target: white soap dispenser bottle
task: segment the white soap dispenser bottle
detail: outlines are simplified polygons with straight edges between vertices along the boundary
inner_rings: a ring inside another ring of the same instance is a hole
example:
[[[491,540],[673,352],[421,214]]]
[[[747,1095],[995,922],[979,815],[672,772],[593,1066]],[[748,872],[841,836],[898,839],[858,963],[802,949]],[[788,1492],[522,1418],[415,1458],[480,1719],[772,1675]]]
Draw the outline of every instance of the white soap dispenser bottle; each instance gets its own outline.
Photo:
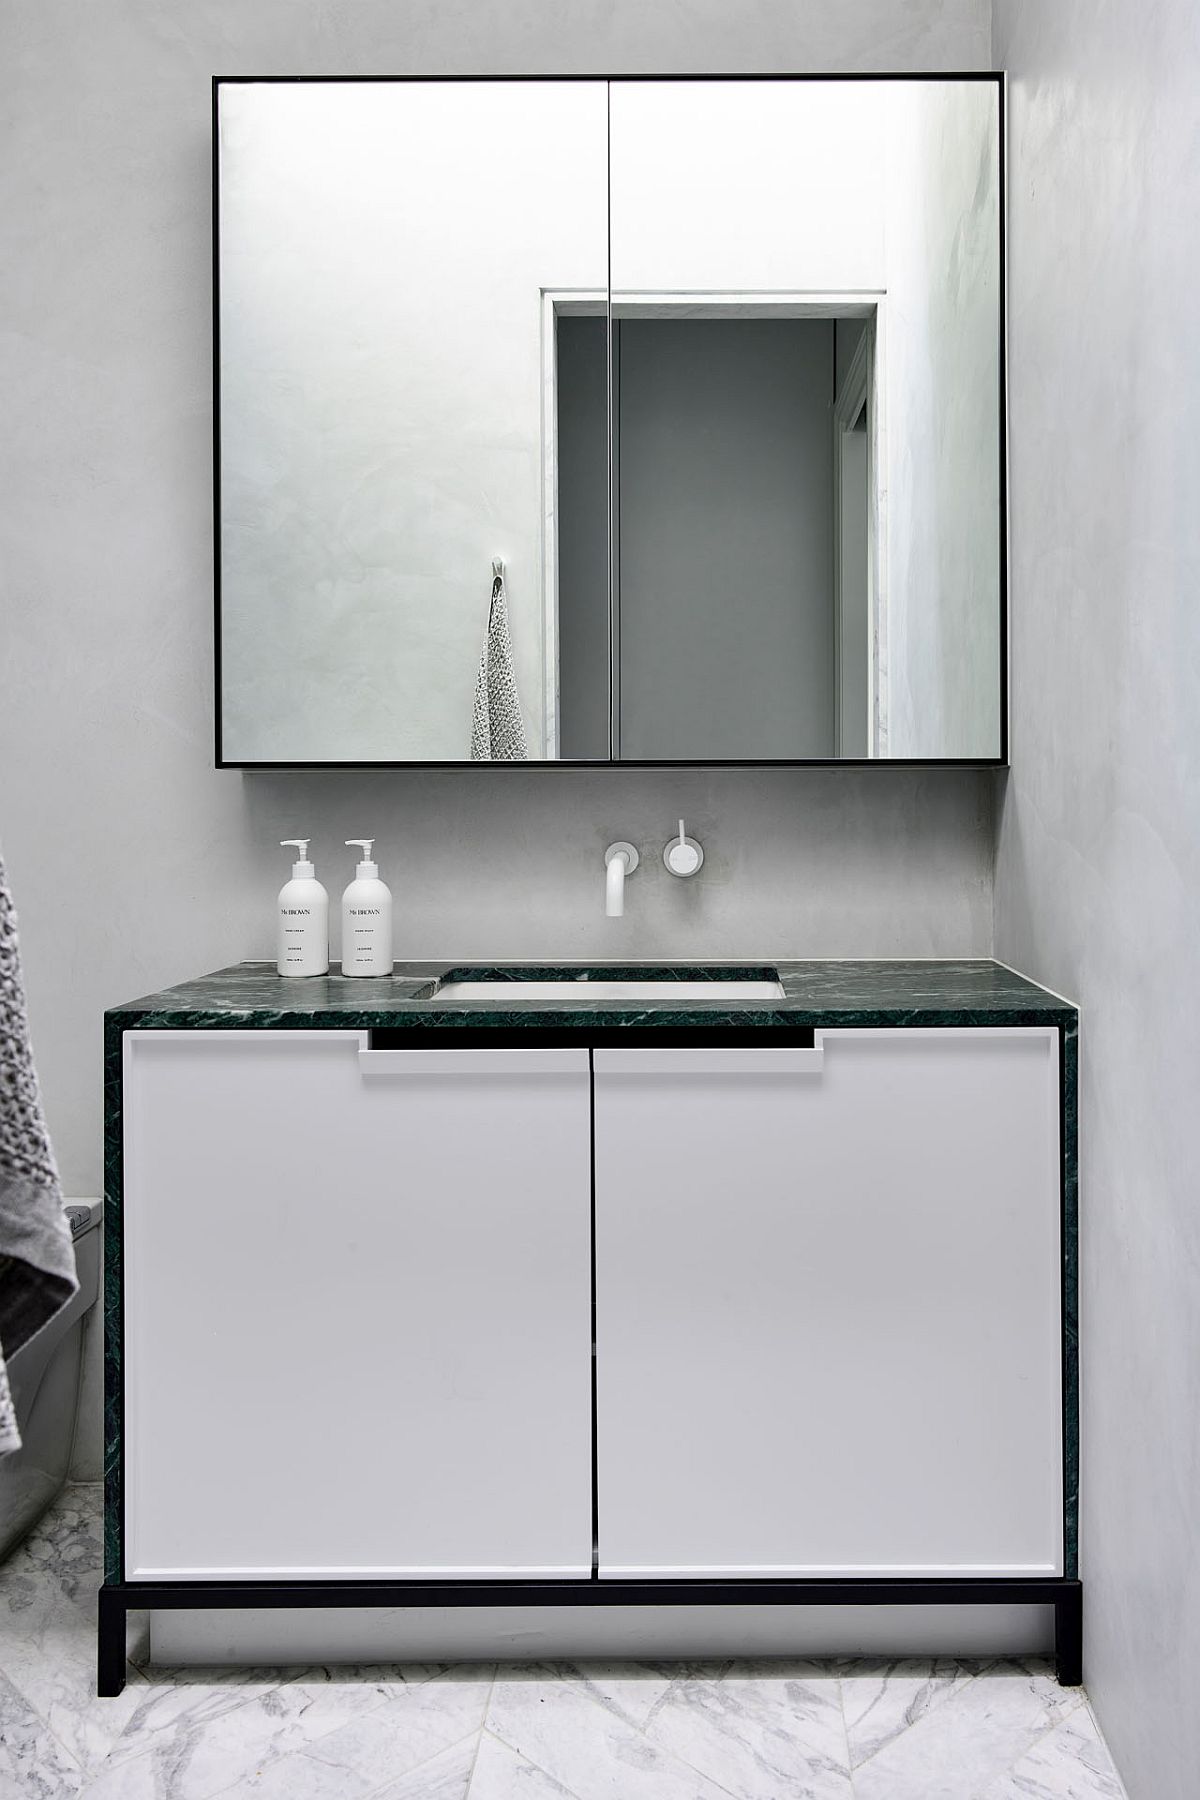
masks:
[[[373,839],[346,840],[347,846],[359,846],[364,854],[356,867],[356,877],[345,889],[342,902],[342,974],[351,977],[390,976],[393,968],[392,941],[392,896],[386,884],[379,878],[377,865],[372,859]]]
[[[314,866],[307,856],[309,839],[281,841],[281,847],[295,846],[299,854],[292,871],[292,878],[281,888],[278,898],[277,971],[280,976],[299,977],[324,974],[328,971],[328,894],[316,877]]]

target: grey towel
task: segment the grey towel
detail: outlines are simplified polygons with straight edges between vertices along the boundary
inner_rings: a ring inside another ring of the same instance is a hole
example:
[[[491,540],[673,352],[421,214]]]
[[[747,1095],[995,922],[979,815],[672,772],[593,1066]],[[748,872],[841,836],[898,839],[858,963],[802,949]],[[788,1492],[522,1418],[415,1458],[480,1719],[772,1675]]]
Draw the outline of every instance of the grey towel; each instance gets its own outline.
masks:
[[[15,1410],[11,1395],[7,1374],[2,1357],[0,1357],[0,1456],[19,1449],[21,1444]]]
[[[470,751],[470,760],[527,760],[528,752],[519,695],[516,683],[509,626],[506,584],[503,565],[495,560],[486,642],[478,671]]]
[[[70,1228],[64,1213],[59,1177],[44,1119],[29,1038],[27,1015],[18,955],[17,924],[3,863],[0,859],[0,1454],[19,1448],[20,1442],[2,1359],[13,1354],[72,1297],[78,1287]]]

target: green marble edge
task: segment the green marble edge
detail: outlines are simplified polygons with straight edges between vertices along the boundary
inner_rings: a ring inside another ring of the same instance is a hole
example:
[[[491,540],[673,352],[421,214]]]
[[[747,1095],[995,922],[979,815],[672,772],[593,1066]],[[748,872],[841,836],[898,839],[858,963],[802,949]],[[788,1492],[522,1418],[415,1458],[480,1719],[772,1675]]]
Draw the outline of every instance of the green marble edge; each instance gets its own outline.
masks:
[[[123,1580],[121,1430],[123,1405],[122,1122],[123,1035],[126,1029],[301,1029],[368,1030],[375,1028],[612,1029],[621,1027],[775,1029],[893,1026],[921,1027],[1055,1025],[1060,1030],[1061,1080],[1064,1574],[1074,1578],[1078,1571],[1079,1416],[1078,1411],[1078,1011],[1067,1002],[1008,970],[1012,987],[999,1004],[959,1006],[892,1003],[870,1007],[856,1001],[839,1005],[794,995],[772,1006],[759,1001],[728,1002],[724,1007],[671,1001],[636,1004],[603,1002],[526,1003],[515,1011],[504,1002],[462,1002],[440,1007],[430,1004],[442,979],[554,978],[546,966],[525,970],[459,965],[402,984],[417,991],[398,995],[389,1004],[348,1008],[252,1007],[221,1011],[156,1005],[172,997],[171,989],[105,1013],[105,1157],[104,1382],[105,1450],[104,1562],[106,1582]],[[969,963],[823,965],[846,973],[903,969],[934,978],[918,985],[936,987],[938,971],[1001,970],[1003,965],[973,960]],[[805,965],[733,965],[722,971],[726,978],[744,978],[777,968],[786,988]],[[187,985],[192,990],[239,976],[244,968],[268,970],[271,965],[243,965]],[[657,967],[603,968],[610,977],[660,978]],[[680,968],[679,980],[695,972]]]
[[[104,1017],[104,1246],[103,1275],[104,1359],[104,1484],[103,1557],[105,1582],[116,1583],[123,1579],[122,1507],[123,1339],[123,1244],[122,1221],[123,1179],[122,1097],[123,1093],[123,1024],[110,1013]]]
[[[1062,1113],[1061,1118],[1062,1206],[1062,1262],[1063,1412],[1064,1426],[1063,1449],[1064,1575],[1078,1578],[1078,1525],[1080,1456],[1079,1423],[1078,1134],[1078,1015],[1073,1013],[1060,1027]]]

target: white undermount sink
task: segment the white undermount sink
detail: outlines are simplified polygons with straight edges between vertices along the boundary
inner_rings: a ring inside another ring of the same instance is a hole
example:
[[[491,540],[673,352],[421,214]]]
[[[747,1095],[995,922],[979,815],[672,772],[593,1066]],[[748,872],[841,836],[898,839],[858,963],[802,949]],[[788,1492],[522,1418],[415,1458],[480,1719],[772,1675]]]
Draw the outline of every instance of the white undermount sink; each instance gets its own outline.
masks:
[[[783,989],[779,980],[729,980],[683,979],[678,981],[625,979],[467,980],[450,981],[437,989],[436,1000],[631,1000],[763,1000],[783,998]]]

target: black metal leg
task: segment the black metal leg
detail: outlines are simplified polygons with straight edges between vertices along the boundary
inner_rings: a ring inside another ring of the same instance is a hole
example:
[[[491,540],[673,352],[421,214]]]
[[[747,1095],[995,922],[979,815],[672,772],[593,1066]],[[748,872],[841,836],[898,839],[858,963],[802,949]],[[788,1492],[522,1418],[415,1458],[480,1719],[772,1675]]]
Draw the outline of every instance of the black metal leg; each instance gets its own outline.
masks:
[[[98,1594],[97,1692],[100,1697],[116,1697],[122,1693],[125,1683],[126,1659],[126,1597],[123,1591],[106,1586],[101,1587]]]
[[[1055,1643],[1057,1678],[1061,1686],[1082,1686],[1082,1586],[1076,1582],[1073,1588],[1055,1601]]]

